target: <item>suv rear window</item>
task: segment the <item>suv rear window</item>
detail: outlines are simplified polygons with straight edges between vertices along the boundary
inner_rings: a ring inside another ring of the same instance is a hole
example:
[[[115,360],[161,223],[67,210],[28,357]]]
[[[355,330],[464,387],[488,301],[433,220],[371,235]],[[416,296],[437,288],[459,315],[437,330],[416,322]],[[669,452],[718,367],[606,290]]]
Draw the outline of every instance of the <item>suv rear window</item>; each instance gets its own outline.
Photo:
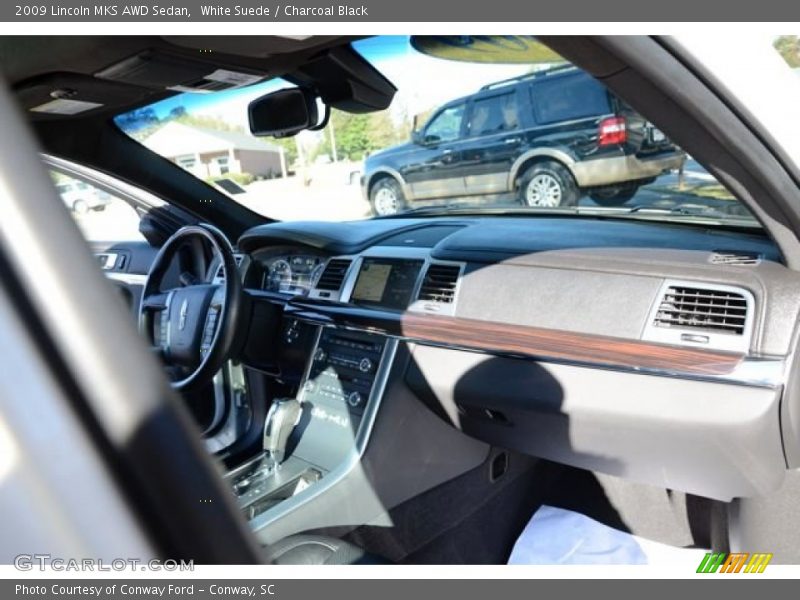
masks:
[[[539,82],[529,87],[537,123],[544,124],[612,113],[609,103],[607,90],[600,84],[588,76],[573,76],[571,77],[560,77]]]

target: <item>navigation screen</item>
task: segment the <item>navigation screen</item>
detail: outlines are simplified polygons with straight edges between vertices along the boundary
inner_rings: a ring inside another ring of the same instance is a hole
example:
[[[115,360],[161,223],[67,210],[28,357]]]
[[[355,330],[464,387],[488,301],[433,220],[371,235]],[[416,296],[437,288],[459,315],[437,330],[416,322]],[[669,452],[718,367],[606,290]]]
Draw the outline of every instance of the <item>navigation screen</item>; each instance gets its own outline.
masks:
[[[405,309],[409,304],[423,261],[417,260],[366,258],[363,262],[350,300],[358,303],[369,304],[384,308],[397,309]]]

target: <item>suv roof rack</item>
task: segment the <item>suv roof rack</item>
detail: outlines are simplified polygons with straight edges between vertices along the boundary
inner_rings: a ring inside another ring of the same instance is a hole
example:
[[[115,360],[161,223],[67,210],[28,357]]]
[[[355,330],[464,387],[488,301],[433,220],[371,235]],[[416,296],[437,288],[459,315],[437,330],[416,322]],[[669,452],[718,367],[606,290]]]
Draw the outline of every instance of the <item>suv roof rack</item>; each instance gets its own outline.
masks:
[[[577,67],[569,63],[563,63],[563,64],[539,71],[533,72],[519,76],[495,82],[482,86],[479,91],[485,91],[529,80],[532,80],[571,70],[577,70]]]

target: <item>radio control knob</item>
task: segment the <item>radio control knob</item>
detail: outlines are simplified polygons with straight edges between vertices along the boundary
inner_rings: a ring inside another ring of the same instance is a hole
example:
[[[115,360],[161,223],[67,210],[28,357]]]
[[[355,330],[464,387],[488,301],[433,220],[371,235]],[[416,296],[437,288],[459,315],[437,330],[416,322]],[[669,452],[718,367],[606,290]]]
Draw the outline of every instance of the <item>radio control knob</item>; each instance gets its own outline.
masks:
[[[361,394],[357,391],[353,391],[348,395],[347,400],[348,404],[352,407],[357,407],[361,404],[362,398]]]
[[[363,373],[367,373],[371,371],[373,366],[372,361],[368,358],[363,358],[359,364],[359,370]]]

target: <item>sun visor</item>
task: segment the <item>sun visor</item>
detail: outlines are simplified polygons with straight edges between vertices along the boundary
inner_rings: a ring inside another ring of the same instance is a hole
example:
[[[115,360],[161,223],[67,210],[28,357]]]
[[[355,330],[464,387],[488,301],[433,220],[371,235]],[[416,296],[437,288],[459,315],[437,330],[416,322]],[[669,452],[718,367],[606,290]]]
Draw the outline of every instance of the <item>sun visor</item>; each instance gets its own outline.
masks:
[[[29,112],[31,118],[42,119],[92,115],[102,111],[142,101],[152,92],[146,89],[109,81],[99,80],[90,76],[72,73],[52,73],[23,82],[15,87],[16,96],[23,109]]]
[[[222,67],[158,51],[146,51],[121,61],[96,73],[95,77],[154,89],[187,92],[205,93],[225,90],[249,85],[266,79],[268,74],[241,67]]]

